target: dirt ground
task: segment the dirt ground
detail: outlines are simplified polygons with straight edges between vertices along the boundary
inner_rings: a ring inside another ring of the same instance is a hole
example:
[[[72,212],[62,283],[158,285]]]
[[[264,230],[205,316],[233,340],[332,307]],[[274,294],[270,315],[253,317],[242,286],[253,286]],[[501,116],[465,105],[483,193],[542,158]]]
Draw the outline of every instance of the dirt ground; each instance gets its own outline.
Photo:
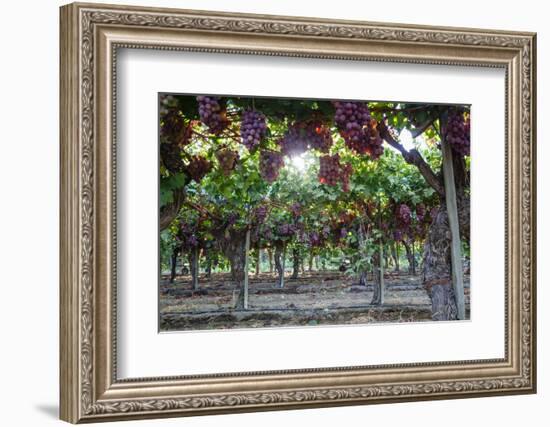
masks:
[[[271,274],[250,275],[249,292],[249,308],[245,312],[233,309],[239,292],[227,274],[213,274],[211,278],[199,277],[199,290],[193,290],[190,276],[178,276],[174,283],[169,283],[168,276],[163,276],[160,285],[160,331],[222,329],[281,326],[306,326],[348,324],[360,324],[376,322],[407,322],[431,320],[431,307],[429,297],[420,283],[420,276],[414,276],[403,273],[390,273],[385,276],[386,289],[382,306],[370,305],[373,293],[372,285],[358,286],[355,280],[342,273],[334,272],[303,273],[298,279],[286,278],[284,288],[277,288],[275,276]],[[469,277],[466,277],[466,302],[469,309]]]

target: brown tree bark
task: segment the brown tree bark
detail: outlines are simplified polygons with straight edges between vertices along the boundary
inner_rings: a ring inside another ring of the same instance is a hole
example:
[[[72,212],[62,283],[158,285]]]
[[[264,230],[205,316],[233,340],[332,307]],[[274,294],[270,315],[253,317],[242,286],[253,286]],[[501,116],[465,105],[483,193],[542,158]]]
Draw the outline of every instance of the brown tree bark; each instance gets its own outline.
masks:
[[[293,248],[292,254],[293,260],[293,272],[291,278],[293,279],[297,279],[299,274],[300,265],[300,261],[299,252],[297,248]]]
[[[274,256],[275,266],[278,276],[278,286],[283,289],[284,285],[284,269],[285,253],[284,242],[276,242],[275,247],[275,252]]]
[[[372,258],[374,277],[374,291],[372,299],[370,304],[376,305],[380,305],[382,300],[381,277],[381,264],[383,261],[378,250],[373,254]]]
[[[193,289],[197,290],[199,287],[199,283],[198,279],[199,273],[199,251],[197,247],[190,249],[188,257],[189,257],[190,273],[191,273],[192,283]]]
[[[410,245],[406,240],[403,240],[403,244],[405,248],[407,260],[408,260],[408,273],[416,276],[416,272],[414,256]]]
[[[394,261],[395,268],[394,269],[395,272],[399,272],[400,271],[399,258],[399,243],[395,241],[393,245],[391,245],[391,254]]]
[[[171,258],[171,266],[170,283],[173,283],[175,279],[176,275],[177,258],[179,254],[180,250],[179,248],[175,248],[172,253]]]
[[[181,190],[173,192],[173,202],[160,208],[159,226],[161,231],[167,228],[176,217],[185,200],[185,193]]]
[[[443,203],[439,209],[438,213],[429,230],[424,252],[424,266],[422,274],[422,281],[429,294],[432,304],[432,320],[452,320],[456,319],[457,311],[452,284],[450,259],[451,255],[451,234],[448,222],[446,207]]]
[[[207,257],[206,258],[205,275],[207,279],[210,279],[211,278],[212,266],[212,258],[211,251],[209,250],[204,250],[203,252],[203,256]]]
[[[235,304],[235,309],[240,310],[244,309],[244,300],[245,294],[243,284],[244,279],[245,257],[246,230],[239,230],[233,229],[231,230],[225,230],[221,231],[217,241],[220,248],[225,257],[229,260],[231,273],[231,279],[235,284],[239,291],[239,295]]]
[[[255,276],[258,277],[260,273],[261,254],[261,250],[259,246],[256,248],[255,267]]]
[[[358,254],[361,262],[364,262],[367,257],[366,252],[366,243],[367,235],[364,223],[360,222],[358,226],[357,232],[358,240]],[[368,276],[367,271],[367,265],[359,272],[359,286],[367,286],[367,280]]]
[[[269,269],[269,273],[273,273],[273,253],[272,249],[268,248],[267,251],[268,255]]]

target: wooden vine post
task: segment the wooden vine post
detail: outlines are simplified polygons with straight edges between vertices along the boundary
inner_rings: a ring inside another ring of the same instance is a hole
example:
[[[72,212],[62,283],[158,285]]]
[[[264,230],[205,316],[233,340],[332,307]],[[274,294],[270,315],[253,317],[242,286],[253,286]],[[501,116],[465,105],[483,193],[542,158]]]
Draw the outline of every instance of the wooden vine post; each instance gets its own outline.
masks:
[[[249,261],[250,239],[250,228],[248,228],[246,233],[245,244],[245,252],[244,275],[243,282],[244,298],[243,307],[245,311],[248,309],[249,279]]]
[[[463,272],[461,248],[461,244],[456,196],[453,162],[451,148],[443,136],[441,139],[443,164],[443,173],[445,190],[445,194],[449,224],[451,231],[451,259],[452,281],[457,308],[457,316],[459,320],[465,320],[465,303],[463,277]]]
[[[255,273],[256,277],[258,277],[260,273],[261,252],[260,246],[258,242],[258,245],[256,255],[256,260]]]
[[[382,305],[384,304],[384,294],[385,290],[384,275],[384,250],[382,232],[382,205],[381,196],[379,196],[378,205],[378,223],[380,235],[379,242],[379,287],[380,285],[379,292],[380,292],[379,299],[379,304]]]
[[[380,300],[380,305],[383,305],[384,303],[385,284],[384,281],[384,266],[383,257],[384,253],[382,239],[380,239],[379,248],[379,254],[380,264],[379,270],[380,278],[380,297],[379,302]]]
[[[280,285],[279,283],[280,288],[284,288],[285,280],[285,270],[286,250],[286,240],[283,244],[282,258],[281,262],[282,266],[282,273],[280,279]]]
[[[198,246],[192,249],[193,251],[192,261],[193,265],[192,268],[193,274],[192,278],[193,284],[193,289],[198,291],[199,287],[199,250]]]

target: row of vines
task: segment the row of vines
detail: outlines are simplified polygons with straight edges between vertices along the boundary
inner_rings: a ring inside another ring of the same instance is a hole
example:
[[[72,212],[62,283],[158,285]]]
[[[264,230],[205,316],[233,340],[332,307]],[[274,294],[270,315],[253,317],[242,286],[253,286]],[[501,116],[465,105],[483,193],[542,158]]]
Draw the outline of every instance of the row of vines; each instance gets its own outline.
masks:
[[[290,261],[294,278],[305,270],[326,268],[327,262],[365,286],[369,271],[376,287],[372,304],[383,303],[383,268],[389,258],[398,269],[401,250],[405,252],[411,272],[421,274],[422,282],[432,301],[433,319],[440,320],[457,319],[457,299],[452,287],[451,234],[443,173],[442,145],[447,143],[451,147],[457,215],[464,254],[469,252],[469,178],[470,118],[467,106],[401,103],[202,96],[160,95],[160,197],[161,259],[165,267],[171,268],[173,280],[177,257],[187,259],[194,286],[199,287],[199,272],[227,271],[239,292],[235,309],[247,309],[248,276],[255,268],[258,273],[264,260],[269,260],[275,286],[284,287],[286,263]],[[416,263],[415,252],[419,254],[420,263]]]

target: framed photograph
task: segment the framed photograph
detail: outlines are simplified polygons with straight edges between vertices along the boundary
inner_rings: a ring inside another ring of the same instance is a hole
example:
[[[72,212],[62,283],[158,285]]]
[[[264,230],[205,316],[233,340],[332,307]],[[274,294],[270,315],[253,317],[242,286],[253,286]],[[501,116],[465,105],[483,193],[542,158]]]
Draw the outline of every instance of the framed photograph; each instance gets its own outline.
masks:
[[[536,392],[536,209],[535,154],[536,36],[530,33],[88,4],[70,4],[61,8],[61,67],[60,102],[61,165],[60,418],[71,423],[162,417],[532,393]]]

